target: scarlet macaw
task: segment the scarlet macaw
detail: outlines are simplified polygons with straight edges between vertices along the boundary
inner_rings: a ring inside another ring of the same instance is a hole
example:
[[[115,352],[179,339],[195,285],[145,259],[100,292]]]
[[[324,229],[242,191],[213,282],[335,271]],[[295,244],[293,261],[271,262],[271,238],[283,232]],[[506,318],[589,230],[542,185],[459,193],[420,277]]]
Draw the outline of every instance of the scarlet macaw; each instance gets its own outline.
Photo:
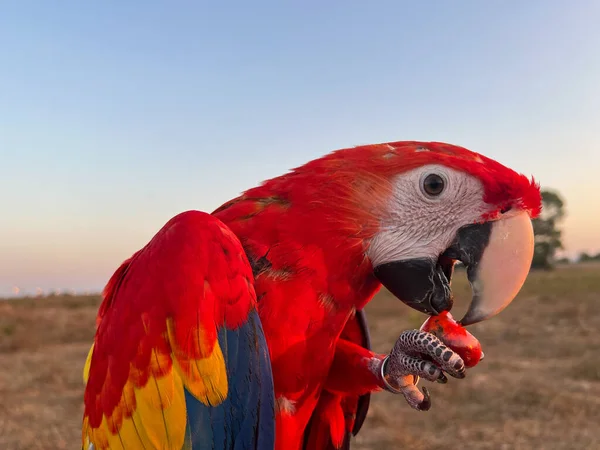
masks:
[[[85,389],[82,440],[83,449],[322,449],[349,448],[351,434],[357,434],[365,417],[371,391],[401,392],[412,407],[423,410],[429,408],[429,395],[415,386],[419,377],[444,383],[446,374],[463,379],[466,371],[462,359],[430,333],[415,330],[404,332],[388,356],[372,352],[363,308],[383,285],[408,306],[431,316],[451,309],[453,301],[450,282],[455,262],[465,263],[473,290],[473,301],[461,325],[472,324],[495,315],[513,300],[527,276],[533,253],[532,220],[542,209],[539,184],[480,154],[446,143],[396,142],[338,150],[255,187],[209,214],[191,210],[173,217],[147,245],[122,264],[107,284],[97,319],[97,331],[84,368]]]

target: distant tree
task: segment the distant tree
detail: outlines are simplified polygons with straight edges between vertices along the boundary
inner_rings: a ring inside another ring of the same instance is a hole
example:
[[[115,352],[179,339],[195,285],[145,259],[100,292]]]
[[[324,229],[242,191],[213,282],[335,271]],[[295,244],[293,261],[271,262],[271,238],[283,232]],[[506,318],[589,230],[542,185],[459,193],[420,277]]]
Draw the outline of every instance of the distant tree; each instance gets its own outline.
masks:
[[[556,251],[563,248],[562,239],[562,231],[559,227],[562,220],[565,214],[564,207],[564,201],[557,192],[549,190],[543,190],[542,194],[543,210],[539,217],[533,220],[533,225],[535,236],[535,247],[532,268],[550,269],[554,267]]]
[[[581,263],[588,262],[596,261],[594,262],[600,261],[600,253],[593,255],[593,256],[586,252],[581,252],[577,260],[577,261]]]

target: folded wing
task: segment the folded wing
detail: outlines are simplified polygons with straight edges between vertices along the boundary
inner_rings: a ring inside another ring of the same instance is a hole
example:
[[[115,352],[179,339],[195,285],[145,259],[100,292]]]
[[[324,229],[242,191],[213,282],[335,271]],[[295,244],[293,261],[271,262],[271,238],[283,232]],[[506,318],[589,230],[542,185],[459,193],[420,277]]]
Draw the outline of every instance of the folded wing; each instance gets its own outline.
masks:
[[[223,223],[211,215],[196,211],[187,211],[171,219],[146,246],[122,264],[109,281],[97,319],[97,332],[84,369],[85,388],[82,445],[85,450],[93,444],[95,449],[213,449],[246,448],[268,449],[274,447],[274,403],[273,382],[268,350],[257,311],[252,272],[239,240]]]

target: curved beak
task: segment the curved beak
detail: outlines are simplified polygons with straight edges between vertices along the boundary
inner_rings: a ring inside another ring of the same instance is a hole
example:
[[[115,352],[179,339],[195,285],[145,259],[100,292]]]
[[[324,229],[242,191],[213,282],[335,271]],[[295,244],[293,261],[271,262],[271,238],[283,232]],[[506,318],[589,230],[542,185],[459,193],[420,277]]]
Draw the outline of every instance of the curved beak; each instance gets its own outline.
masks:
[[[472,287],[473,295],[471,303],[466,315],[458,322],[465,326],[491,318],[509,305],[520,290],[529,272],[533,256],[534,244],[534,234],[531,220],[527,212],[520,212],[496,221],[465,226],[459,230],[452,244],[437,260],[423,258],[386,263],[375,267],[374,272],[379,281],[393,294],[409,306],[424,313],[433,315],[452,309],[453,299],[450,284],[454,263],[458,260],[465,264],[469,281]]]
[[[512,302],[522,287],[529,273],[534,252],[534,234],[531,220],[527,212],[521,212],[513,216],[490,223],[491,227],[488,242],[479,256],[475,247],[472,252],[473,260],[464,263],[467,267],[467,275],[472,287],[473,297],[465,316],[458,322],[465,326],[486,320],[498,314]],[[463,252],[468,253],[468,238],[463,240]]]

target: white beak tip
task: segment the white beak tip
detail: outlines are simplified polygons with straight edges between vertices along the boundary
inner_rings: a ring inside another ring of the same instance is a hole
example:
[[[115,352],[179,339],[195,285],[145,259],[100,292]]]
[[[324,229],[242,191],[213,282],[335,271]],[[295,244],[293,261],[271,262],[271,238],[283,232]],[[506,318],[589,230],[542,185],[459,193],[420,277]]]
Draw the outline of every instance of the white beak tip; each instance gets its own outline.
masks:
[[[489,241],[473,273],[469,278],[473,292],[473,299],[467,312],[460,322],[463,326],[470,325],[486,320],[498,314],[512,302],[521,289],[530,271],[534,248],[534,236],[532,222],[527,212],[521,212],[512,216],[494,222],[492,226]]]

